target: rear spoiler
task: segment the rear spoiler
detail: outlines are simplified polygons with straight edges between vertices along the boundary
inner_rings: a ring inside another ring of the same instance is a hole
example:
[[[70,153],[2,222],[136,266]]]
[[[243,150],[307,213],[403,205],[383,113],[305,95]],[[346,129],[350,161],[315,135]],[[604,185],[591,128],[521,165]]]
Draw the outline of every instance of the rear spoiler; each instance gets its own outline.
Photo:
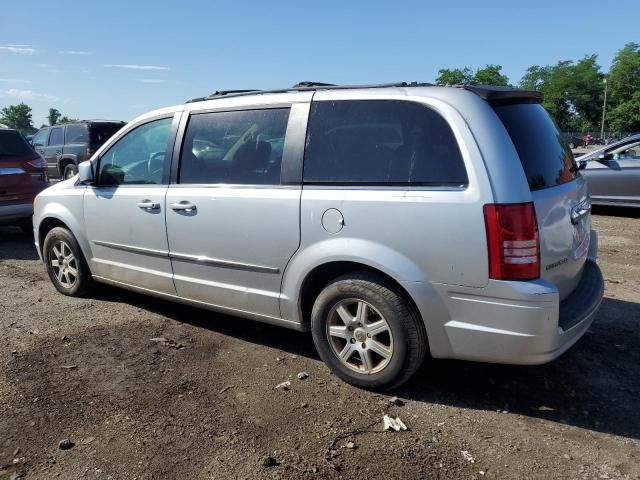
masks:
[[[522,104],[523,103],[542,103],[544,96],[542,92],[533,90],[526,90],[509,87],[504,87],[484,85],[465,85],[463,88],[476,94],[492,105]]]

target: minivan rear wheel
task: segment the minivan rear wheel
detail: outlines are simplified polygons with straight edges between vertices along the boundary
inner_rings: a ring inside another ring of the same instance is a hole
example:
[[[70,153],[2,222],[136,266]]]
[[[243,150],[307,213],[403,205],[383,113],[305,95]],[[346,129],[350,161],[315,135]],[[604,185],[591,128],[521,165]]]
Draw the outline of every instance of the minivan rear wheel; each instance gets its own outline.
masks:
[[[81,250],[75,238],[68,229],[61,227],[55,227],[48,232],[43,243],[43,257],[49,277],[58,291],[69,296],[84,296],[90,291],[94,284],[91,274]]]
[[[65,166],[63,174],[63,179],[66,180],[71,178],[77,174],[78,170],[76,165],[72,163],[70,163]]]
[[[408,301],[380,276],[367,272],[360,272],[339,277],[324,288],[317,298],[312,309],[311,322],[312,335],[319,355],[333,373],[346,382],[358,387],[377,390],[384,390],[399,386],[412,376],[422,363],[427,351],[427,341],[424,325]]]

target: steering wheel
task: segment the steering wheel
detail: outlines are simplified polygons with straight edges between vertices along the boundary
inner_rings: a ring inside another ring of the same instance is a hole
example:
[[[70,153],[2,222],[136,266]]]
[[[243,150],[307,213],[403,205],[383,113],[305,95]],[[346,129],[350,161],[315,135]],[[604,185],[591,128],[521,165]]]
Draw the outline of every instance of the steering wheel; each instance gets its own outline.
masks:
[[[154,152],[150,157],[147,163],[147,168],[150,178],[156,178],[156,176],[161,177],[164,169],[164,164],[165,152]]]

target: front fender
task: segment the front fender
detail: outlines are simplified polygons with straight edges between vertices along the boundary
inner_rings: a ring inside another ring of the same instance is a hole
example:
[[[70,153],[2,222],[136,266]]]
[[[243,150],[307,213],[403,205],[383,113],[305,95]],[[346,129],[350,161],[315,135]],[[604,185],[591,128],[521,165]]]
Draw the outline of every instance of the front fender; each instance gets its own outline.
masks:
[[[56,198],[45,194],[38,197],[38,205],[34,217],[34,228],[38,233],[38,243],[40,238],[42,222],[48,219],[55,219],[65,224],[75,237],[88,263],[92,257],[92,251],[84,228],[83,213],[83,199],[85,187],[76,187],[65,191],[64,204],[59,202]]]

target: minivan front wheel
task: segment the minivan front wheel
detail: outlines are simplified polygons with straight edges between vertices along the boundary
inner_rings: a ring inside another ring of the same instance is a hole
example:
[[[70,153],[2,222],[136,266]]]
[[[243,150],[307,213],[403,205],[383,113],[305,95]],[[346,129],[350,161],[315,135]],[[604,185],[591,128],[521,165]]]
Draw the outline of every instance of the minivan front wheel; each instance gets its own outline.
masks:
[[[383,390],[395,387],[406,381],[420,366],[426,354],[427,342],[424,326],[405,298],[393,288],[380,276],[365,272],[340,277],[325,287],[316,300],[312,312],[311,323],[313,338],[320,357],[335,374],[347,383],[363,388]]]
[[[76,240],[68,229],[61,227],[55,227],[48,232],[43,243],[43,257],[49,277],[57,290],[66,295],[73,296],[82,296],[89,292],[94,283],[85,259]]]

